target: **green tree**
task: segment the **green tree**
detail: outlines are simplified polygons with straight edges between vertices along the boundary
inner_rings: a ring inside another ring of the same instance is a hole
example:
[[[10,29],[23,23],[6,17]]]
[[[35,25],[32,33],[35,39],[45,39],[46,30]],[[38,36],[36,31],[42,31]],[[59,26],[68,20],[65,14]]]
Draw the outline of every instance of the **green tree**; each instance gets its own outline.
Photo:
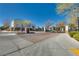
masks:
[[[60,3],[62,4],[57,4],[56,6],[56,10],[59,15],[64,15],[66,19],[67,23],[70,23],[74,21],[74,24],[76,22],[77,14],[75,13],[79,13],[79,11],[77,10],[79,10],[78,6],[79,4],[71,3],[72,4],[68,3]]]
[[[10,26],[9,21],[4,21],[3,24],[2,28],[5,30],[9,29]]]
[[[16,25],[18,24],[22,26],[20,26],[22,32],[23,27],[24,28],[28,30],[31,25],[32,22],[29,20],[17,20],[15,21]]]
[[[72,31],[76,29],[76,25],[74,24],[69,24],[70,31],[71,29]]]
[[[47,20],[45,24],[45,29],[46,31],[50,29],[48,28],[53,25],[53,22],[51,20]]]
[[[75,5],[73,3],[69,4],[71,3],[60,3],[56,5],[56,10],[58,14],[64,14],[64,13],[69,11],[70,13],[70,9],[71,10],[73,5]]]

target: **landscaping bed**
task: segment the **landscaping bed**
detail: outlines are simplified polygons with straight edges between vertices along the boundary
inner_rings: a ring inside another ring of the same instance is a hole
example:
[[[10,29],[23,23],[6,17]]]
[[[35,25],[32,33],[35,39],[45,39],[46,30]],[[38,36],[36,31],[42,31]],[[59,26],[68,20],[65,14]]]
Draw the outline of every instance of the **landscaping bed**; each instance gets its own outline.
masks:
[[[70,34],[69,35],[74,38],[78,41],[79,41],[79,31],[72,31],[68,33]]]

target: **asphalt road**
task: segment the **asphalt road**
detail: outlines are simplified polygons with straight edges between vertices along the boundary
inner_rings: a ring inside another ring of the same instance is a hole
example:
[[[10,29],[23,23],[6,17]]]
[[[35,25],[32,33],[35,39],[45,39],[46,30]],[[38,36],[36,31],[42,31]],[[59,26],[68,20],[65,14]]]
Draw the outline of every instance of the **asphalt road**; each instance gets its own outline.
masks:
[[[5,36],[0,36],[0,55],[3,56],[72,56],[76,55],[69,50],[69,49],[74,48],[79,48],[79,42],[68,36],[69,35],[64,33],[56,34],[58,33],[55,34],[54,32],[52,36],[47,38],[43,38],[44,40],[37,42],[39,41],[35,41],[38,43],[35,43],[26,39],[24,39],[24,38],[17,35],[5,35],[7,36],[3,35]],[[36,38],[37,40],[40,38]]]

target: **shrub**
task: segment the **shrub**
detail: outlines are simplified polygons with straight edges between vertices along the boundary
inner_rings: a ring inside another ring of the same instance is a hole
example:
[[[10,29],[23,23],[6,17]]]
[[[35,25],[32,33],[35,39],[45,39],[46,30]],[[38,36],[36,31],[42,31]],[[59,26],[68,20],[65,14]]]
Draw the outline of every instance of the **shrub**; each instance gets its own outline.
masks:
[[[72,38],[73,36],[74,35],[78,33],[79,32],[75,31],[71,31],[73,32],[69,32],[69,34]]]
[[[79,41],[79,33],[78,33],[74,35],[73,34],[73,38],[74,38]]]

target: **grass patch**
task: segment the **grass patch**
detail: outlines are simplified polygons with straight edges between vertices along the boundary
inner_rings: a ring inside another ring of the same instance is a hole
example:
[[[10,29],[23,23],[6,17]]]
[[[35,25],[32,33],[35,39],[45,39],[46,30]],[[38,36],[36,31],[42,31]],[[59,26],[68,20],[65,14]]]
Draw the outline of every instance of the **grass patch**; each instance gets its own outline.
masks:
[[[69,32],[69,35],[74,38],[78,41],[79,41],[79,32],[77,31],[71,31],[73,32]]]
[[[79,32],[77,31],[72,31],[68,33],[70,34],[69,35],[72,37]]]

